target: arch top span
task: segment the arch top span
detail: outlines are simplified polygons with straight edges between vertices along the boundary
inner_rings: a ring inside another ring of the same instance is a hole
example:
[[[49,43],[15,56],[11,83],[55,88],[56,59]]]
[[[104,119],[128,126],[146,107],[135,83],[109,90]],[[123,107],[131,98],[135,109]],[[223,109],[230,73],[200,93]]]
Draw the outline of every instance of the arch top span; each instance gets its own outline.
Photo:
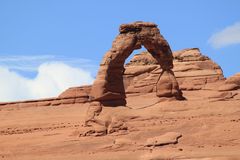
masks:
[[[157,28],[157,25],[153,23],[149,22],[147,22],[137,21],[137,22],[126,24],[124,24],[120,25],[119,30],[120,34],[122,33],[133,32],[137,32],[142,30],[142,28],[146,27],[153,28]]]
[[[172,71],[173,65],[173,59],[172,52],[168,43],[161,34],[156,24],[147,22],[142,22],[138,21],[133,23],[127,24],[122,24],[119,29],[119,34],[112,43],[112,47],[104,56],[99,68],[98,74],[92,88],[90,95],[92,100],[99,101],[105,105],[115,106],[122,105],[126,105],[124,85],[123,83],[124,63],[125,61],[135,49],[139,49],[143,46],[147,49],[150,54],[156,59],[163,70],[156,84],[156,96],[161,97],[176,97],[177,99],[182,98],[182,93],[178,86],[176,79]]]

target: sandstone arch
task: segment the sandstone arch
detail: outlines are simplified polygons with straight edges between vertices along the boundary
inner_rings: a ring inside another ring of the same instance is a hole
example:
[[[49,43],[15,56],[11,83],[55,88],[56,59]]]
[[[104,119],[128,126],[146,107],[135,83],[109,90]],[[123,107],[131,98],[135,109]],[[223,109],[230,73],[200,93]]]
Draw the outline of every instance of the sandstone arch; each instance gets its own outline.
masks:
[[[169,45],[160,33],[159,29],[158,29],[156,24],[152,23],[140,22],[136,22],[134,23],[121,25],[119,29],[120,33],[113,42],[112,47],[105,55],[100,65],[100,69],[92,87],[90,95],[91,100],[95,101],[99,101],[105,105],[126,105],[124,85],[123,83],[124,63],[130,54],[136,49],[140,49],[142,45],[146,48],[151,55],[156,59],[161,67],[162,72],[156,84],[157,89],[156,94],[159,97],[171,97],[182,98],[182,93],[179,89],[178,84],[174,75],[172,71],[173,65],[173,59],[172,52]]]

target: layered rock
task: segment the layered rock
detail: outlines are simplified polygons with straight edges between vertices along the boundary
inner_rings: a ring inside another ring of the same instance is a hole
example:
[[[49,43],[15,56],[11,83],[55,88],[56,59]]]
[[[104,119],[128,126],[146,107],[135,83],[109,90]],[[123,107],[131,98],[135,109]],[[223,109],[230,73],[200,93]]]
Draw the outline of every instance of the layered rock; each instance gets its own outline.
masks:
[[[85,103],[89,101],[89,93],[91,89],[91,85],[87,86],[73,87],[68,89],[62,93],[57,97],[43,99],[33,100],[19,101],[15,102],[11,102],[3,103],[5,102],[0,103],[0,106],[5,106],[12,107],[10,106],[24,107],[28,107],[37,106],[35,107],[42,106],[55,106],[65,104],[72,104],[81,103]]]
[[[234,75],[228,78],[227,78],[225,82],[227,83],[225,84],[235,84],[240,86],[240,73],[238,73]]]
[[[30,100],[23,101],[9,102],[4,102],[0,103],[0,107],[5,107],[3,106],[12,107],[31,107],[36,106],[34,107],[49,106],[55,106],[69,104],[84,103],[88,102],[88,99],[83,99],[80,97],[64,98],[60,98],[56,97],[54,98],[48,98],[44,99]]]
[[[228,91],[235,90],[240,88],[240,73],[238,73],[226,79],[221,85],[218,89],[220,91]]]
[[[180,85],[182,89],[189,90],[194,90],[201,89],[208,83],[224,80],[224,78],[222,70],[220,66],[214,62],[209,58],[201,54],[200,50],[196,48],[191,48],[193,49],[186,49],[179,51],[174,52],[174,62],[175,68],[174,73],[175,73]]]
[[[197,90],[201,89],[208,83],[225,80],[220,66],[215,63],[207,57],[201,54],[199,49],[195,48],[186,49],[174,52],[173,53],[174,60],[173,61],[174,66],[173,71],[177,79],[180,89],[185,90]],[[163,74],[161,67],[157,65],[157,61],[147,52],[143,52],[135,55],[132,59],[125,67],[124,78],[124,82],[127,94],[136,93],[147,93],[156,91],[156,83],[159,79],[159,75]],[[167,77],[164,81],[167,81],[171,78]]]
[[[69,99],[73,99],[71,98],[75,99],[75,102],[79,102],[79,103],[83,102],[87,102],[89,100],[89,96],[91,89],[91,85],[86,86],[74,87],[68,89],[59,95],[58,98]]]

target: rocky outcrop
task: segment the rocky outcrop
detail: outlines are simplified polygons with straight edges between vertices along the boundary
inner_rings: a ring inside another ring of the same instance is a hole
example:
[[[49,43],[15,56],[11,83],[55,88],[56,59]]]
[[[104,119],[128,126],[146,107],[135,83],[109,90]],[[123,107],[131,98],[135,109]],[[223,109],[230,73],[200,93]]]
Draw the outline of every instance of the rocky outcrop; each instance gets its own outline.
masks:
[[[208,83],[224,80],[224,78],[222,70],[220,66],[214,62],[209,58],[201,54],[200,50],[196,48],[191,48],[193,49],[186,49],[179,51],[174,52],[174,62],[175,68],[174,73],[175,73],[180,85],[180,88],[184,90],[196,90],[201,89]]]
[[[158,75],[158,79],[155,83],[156,88],[155,90],[157,97],[176,97],[177,99],[182,98],[182,93],[179,89],[178,84],[174,75],[172,71],[173,65],[173,58],[171,49],[167,42],[160,33],[159,29],[158,29],[156,24],[152,23],[140,22],[136,22],[134,23],[121,25],[119,29],[120,33],[113,42],[112,47],[105,55],[102,60],[98,74],[94,83],[90,94],[91,100],[99,101],[103,104],[112,106],[116,105],[125,105],[126,103],[125,97],[126,98],[124,85],[123,81],[124,67],[124,62],[135,49],[139,49],[143,45],[148,51],[153,58],[156,59],[158,65],[161,66],[162,73]],[[144,71],[139,71],[139,73]],[[142,70],[146,71],[145,69]]]
[[[221,91],[230,91],[235,90],[239,88],[240,88],[240,86],[236,84],[232,84],[224,83],[222,85],[218,87],[218,90]]]
[[[80,102],[76,101],[76,98],[45,98],[47,99],[30,100],[23,101],[9,102],[4,102],[0,103],[0,107],[5,107],[3,106],[12,107],[30,107],[37,106],[35,107],[46,106],[55,106],[63,104],[70,104],[81,103],[85,103],[86,101],[85,102],[83,101]]]
[[[83,103],[88,101],[89,100],[89,96],[91,89],[91,85],[86,86],[74,87],[68,89],[59,95],[58,98],[67,99],[71,99],[71,98],[75,99],[75,102]]]
[[[173,71],[175,75],[181,90],[199,90],[203,88],[206,84],[218,81],[223,81],[224,77],[220,66],[215,63],[207,57],[201,54],[200,50],[196,48],[192,48],[190,49],[186,49],[174,52],[173,53],[174,60],[173,61],[174,66]],[[157,65],[157,61],[147,52],[143,52],[135,55],[132,59],[125,67],[124,78],[124,82],[127,94],[137,93],[139,94],[143,93],[148,93],[156,91],[156,82],[158,81],[160,73],[164,75],[162,71],[161,67]],[[164,81],[167,81],[171,78],[167,77]]]
[[[63,104],[69,104],[84,103],[88,102],[90,89],[91,89],[91,86],[82,86],[80,87],[73,87],[68,89],[62,93],[57,97],[42,99],[36,100],[32,100],[20,101],[14,102],[0,103],[0,106],[6,106],[10,107],[13,106],[26,107],[37,106],[35,107],[42,106],[55,106]]]
[[[240,86],[240,73],[238,73],[234,75],[228,78],[227,78],[225,82],[228,84],[235,84]]]
[[[240,73],[238,73],[226,79],[222,85],[217,89],[220,91],[230,91],[235,90],[240,88]]]

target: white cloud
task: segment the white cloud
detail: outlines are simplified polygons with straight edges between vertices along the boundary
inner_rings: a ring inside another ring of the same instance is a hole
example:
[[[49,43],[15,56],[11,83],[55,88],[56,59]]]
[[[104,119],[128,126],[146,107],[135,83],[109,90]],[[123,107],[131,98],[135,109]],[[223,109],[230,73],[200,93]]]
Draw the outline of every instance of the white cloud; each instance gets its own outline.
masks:
[[[0,66],[0,102],[13,101],[19,100],[34,99],[52,97],[58,96],[61,92],[70,87],[75,86],[90,84],[93,82],[93,78],[90,73],[91,72],[78,68],[72,67],[62,62],[47,62],[49,63],[44,63],[39,66],[37,70],[37,76],[34,78],[27,78],[19,74],[15,71],[11,71],[10,69],[6,67]]]
[[[228,46],[234,44],[240,44],[240,22],[239,22],[225,28],[219,32],[216,33],[212,35],[208,41],[208,43],[212,45],[215,48],[220,48]]]

